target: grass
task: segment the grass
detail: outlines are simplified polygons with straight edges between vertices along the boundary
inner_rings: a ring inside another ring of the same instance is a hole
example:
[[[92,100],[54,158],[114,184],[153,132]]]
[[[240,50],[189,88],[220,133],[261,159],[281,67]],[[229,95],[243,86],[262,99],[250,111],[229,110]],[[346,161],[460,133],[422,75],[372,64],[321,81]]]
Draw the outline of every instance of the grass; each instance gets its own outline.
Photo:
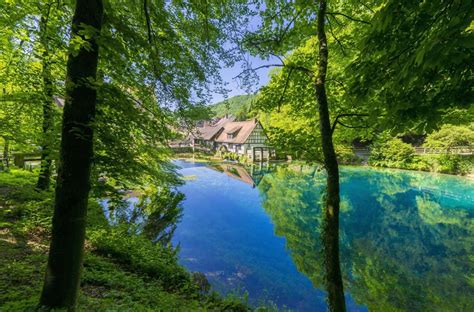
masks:
[[[237,298],[225,298],[208,291],[208,286],[202,287],[202,275],[191,274],[178,264],[176,253],[169,249],[152,243],[142,236],[127,233],[126,229],[109,225],[102,213],[101,208],[95,200],[90,200],[89,209],[85,259],[77,311],[246,311],[250,310],[246,304]],[[44,276],[51,232],[52,200],[53,196],[52,192],[37,192],[33,189],[37,173],[11,169],[10,173],[0,172],[0,311],[29,311],[34,310],[38,302]],[[193,278],[198,275],[201,280]]]

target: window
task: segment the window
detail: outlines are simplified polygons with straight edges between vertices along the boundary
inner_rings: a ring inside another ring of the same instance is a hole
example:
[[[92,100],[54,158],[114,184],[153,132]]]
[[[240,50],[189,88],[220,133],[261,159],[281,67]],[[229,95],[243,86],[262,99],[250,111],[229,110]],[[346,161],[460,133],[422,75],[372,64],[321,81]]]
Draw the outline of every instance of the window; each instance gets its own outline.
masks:
[[[227,139],[233,139],[234,138],[234,134],[229,134],[231,133],[227,134]]]

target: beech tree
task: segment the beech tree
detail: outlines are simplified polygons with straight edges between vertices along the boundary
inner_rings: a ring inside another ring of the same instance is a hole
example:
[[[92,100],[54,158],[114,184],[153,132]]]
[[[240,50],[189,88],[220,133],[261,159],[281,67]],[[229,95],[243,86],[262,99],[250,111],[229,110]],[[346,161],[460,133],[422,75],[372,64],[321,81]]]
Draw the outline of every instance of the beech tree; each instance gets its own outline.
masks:
[[[346,21],[368,24],[363,18],[371,12],[362,4],[350,3],[346,5],[338,1],[331,1],[329,6],[325,0],[311,2],[266,2],[266,8],[261,10],[262,26],[257,32],[249,34],[245,39],[244,44],[251,53],[267,57],[272,56],[280,61],[275,64],[264,65],[260,67],[276,67],[281,69],[275,75],[279,81],[279,88],[263,88],[261,96],[257,100],[257,108],[264,106],[267,111],[285,109],[289,114],[304,111],[306,123],[299,128],[291,122],[289,128],[293,128],[301,141],[292,144],[297,147],[302,142],[315,144],[299,146],[305,160],[322,161],[327,175],[325,198],[325,214],[322,237],[326,264],[325,282],[328,293],[328,303],[331,311],[345,311],[345,303],[339,259],[339,212],[340,204],[338,163],[333,138],[337,125],[353,128],[363,127],[360,123],[362,118],[368,115],[363,108],[345,106],[343,101],[333,95],[344,93],[344,83],[337,78],[343,70],[334,71],[329,56],[330,46],[342,56],[338,58],[340,68],[344,68],[346,53],[344,43],[352,41],[352,37],[345,34],[342,30]],[[332,42],[328,41],[325,29],[329,26]],[[331,82],[330,94],[333,98],[328,96],[328,74]],[[348,7],[352,9],[351,15],[343,13]],[[286,140],[290,142],[296,138],[289,134]],[[346,35],[342,43],[338,35]]]
[[[223,48],[224,43],[241,24],[238,17],[247,10],[241,2],[195,4],[179,1],[169,3],[142,1],[123,1],[119,3],[84,0],[76,3],[69,45],[68,72],[66,82],[66,102],[64,110],[52,238],[46,278],[40,304],[49,308],[58,307],[74,309],[79,283],[85,234],[85,224],[89,191],[93,185],[94,196],[121,199],[119,190],[137,188],[152,185],[165,192],[168,186],[179,183],[169,159],[167,144],[178,118],[182,120],[190,119],[200,112],[212,81],[219,82],[218,71],[221,62],[232,62],[235,56]]]
[[[71,40],[80,39],[84,43],[69,54],[67,67],[66,90],[66,98],[63,116],[59,164],[52,229],[52,236],[45,280],[40,300],[40,305],[49,308],[66,308],[73,311],[75,308],[80,279],[84,249],[87,204],[90,187],[90,175],[93,153],[93,132],[92,123],[95,113],[97,93],[96,80],[99,51],[97,40],[101,31],[103,15],[103,4],[101,0],[77,0],[72,23]]]

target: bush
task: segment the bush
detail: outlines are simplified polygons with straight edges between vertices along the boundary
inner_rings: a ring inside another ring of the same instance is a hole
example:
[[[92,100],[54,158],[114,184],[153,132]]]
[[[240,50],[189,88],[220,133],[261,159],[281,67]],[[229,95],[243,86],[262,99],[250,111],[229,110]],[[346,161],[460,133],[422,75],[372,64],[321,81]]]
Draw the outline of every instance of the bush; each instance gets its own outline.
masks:
[[[369,160],[369,164],[376,166],[400,168],[409,169],[415,158],[415,150],[410,144],[404,143],[401,139],[397,138],[393,138],[385,142],[373,144]]]
[[[353,152],[352,148],[349,147],[336,145],[335,147],[337,156],[338,163],[341,164],[360,164],[363,160],[359,157]]]
[[[434,165],[436,161],[430,157],[425,157],[429,155],[415,155],[413,158],[412,162],[408,165],[406,169],[422,171],[433,171]]]
[[[439,130],[432,133],[427,136],[424,145],[425,147],[440,148],[449,148],[457,146],[474,146],[474,131],[466,126],[458,126],[446,124],[442,126]]]
[[[176,253],[169,248],[164,247],[158,244],[154,244],[149,240],[144,237],[136,235],[132,235],[128,232],[129,228],[125,226],[107,228],[88,232],[88,236],[97,254],[112,258],[127,266],[128,270],[141,274],[144,274],[154,279],[161,281],[163,287],[168,291],[177,291],[184,290],[187,286],[191,285],[191,276],[177,262]]]
[[[473,170],[474,166],[473,157],[453,154],[437,154],[415,155],[415,149],[409,144],[403,142],[399,139],[391,139],[382,143],[377,143],[373,145],[369,159],[369,164],[375,166],[414,170],[425,171],[430,171],[451,174],[458,174],[462,175],[467,174]],[[433,133],[427,137],[426,147],[446,148],[469,144],[473,143],[470,141],[466,141],[469,137],[469,133],[470,129],[465,127],[446,125],[439,132]],[[455,138],[455,130],[459,132],[462,138]]]
[[[437,155],[437,164],[436,171],[438,172],[452,174],[457,174],[464,175],[470,173],[473,167],[473,161],[472,157],[468,157],[459,155],[449,154],[443,155]]]
[[[426,156],[433,160],[434,171],[444,173],[455,174],[459,174],[463,175],[469,173],[473,167],[473,161],[472,157],[453,154],[449,154],[449,149],[458,146],[466,146],[470,147],[474,146],[474,131],[470,128],[466,126],[459,126],[447,124],[442,126],[439,130],[432,133],[427,136],[424,145],[425,147],[446,149],[446,154],[434,155]]]

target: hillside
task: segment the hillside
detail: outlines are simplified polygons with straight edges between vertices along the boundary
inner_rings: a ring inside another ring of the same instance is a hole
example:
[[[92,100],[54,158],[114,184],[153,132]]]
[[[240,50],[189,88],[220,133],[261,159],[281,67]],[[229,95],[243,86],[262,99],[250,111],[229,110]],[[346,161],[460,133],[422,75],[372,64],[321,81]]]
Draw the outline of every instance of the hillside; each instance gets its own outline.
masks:
[[[226,114],[234,116],[240,120],[246,119],[250,117],[249,115],[250,107],[252,102],[257,96],[252,94],[248,94],[246,95],[240,95],[232,97],[224,101],[219,102],[211,105],[211,110],[215,113],[215,117],[224,117]]]

